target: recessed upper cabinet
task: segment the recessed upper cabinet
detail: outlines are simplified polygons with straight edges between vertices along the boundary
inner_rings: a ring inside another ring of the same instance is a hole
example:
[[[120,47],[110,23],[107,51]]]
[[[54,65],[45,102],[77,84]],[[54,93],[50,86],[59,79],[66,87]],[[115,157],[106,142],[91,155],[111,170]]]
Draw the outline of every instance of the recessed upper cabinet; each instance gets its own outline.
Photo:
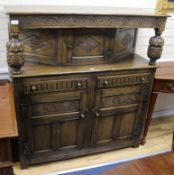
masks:
[[[111,63],[123,58],[128,55],[132,54],[134,51],[134,46],[136,35],[136,29],[94,29],[88,29],[83,28],[79,29],[49,29],[21,30],[20,32],[19,39],[23,41],[24,45],[24,51],[26,60],[38,63],[42,63],[54,65],[65,65],[90,64]]]

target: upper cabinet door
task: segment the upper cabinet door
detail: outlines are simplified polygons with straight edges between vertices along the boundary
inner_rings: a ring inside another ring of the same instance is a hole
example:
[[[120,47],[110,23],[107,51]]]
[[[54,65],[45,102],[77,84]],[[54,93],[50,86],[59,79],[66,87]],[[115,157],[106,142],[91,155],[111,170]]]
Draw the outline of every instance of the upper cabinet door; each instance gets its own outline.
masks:
[[[129,145],[136,146],[140,138],[146,114],[144,112],[147,108],[147,100],[149,96],[150,88],[148,83],[150,74],[146,73],[144,74],[123,75],[117,76],[108,76],[99,78],[97,83],[98,89],[96,92],[95,106],[93,110],[94,112],[94,123],[92,133],[92,147],[98,147],[103,146],[107,148],[112,148],[112,147],[116,148],[120,146]]]
[[[116,29],[85,29],[81,28],[83,29],[67,29],[59,30],[58,33],[58,50],[61,50],[61,52],[58,52],[58,55],[57,60],[59,64],[71,64],[69,65],[76,64],[90,64],[103,63],[112,58],[114,51],[113,52],[114,46],[114,38],[116,33]]]

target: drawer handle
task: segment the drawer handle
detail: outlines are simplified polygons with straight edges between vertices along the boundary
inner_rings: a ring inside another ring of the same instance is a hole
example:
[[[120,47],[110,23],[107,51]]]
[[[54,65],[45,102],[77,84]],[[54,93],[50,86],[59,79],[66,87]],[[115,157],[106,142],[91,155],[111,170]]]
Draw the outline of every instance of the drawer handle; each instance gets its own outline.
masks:
[[[82,113],[81,112],[80,116],[83,120],[85,117],[86,116]]]
[[[170,85],[168,85],[170,89],[170,90],[174,90],[174,85],[170,83],[168,84]]]
[[[95,113],[96,117],[99,117],[101,115],[97,112]]]
[[[140,79],[143,83],[145,81],[145,77],[141,77]]]
[[[31,90],[34,91],[37,89],[35,85],[32,85]]]
[[[81,88],[82,87],[82,83],[78,82],[77,85],[78,88]]]
[[[109,83],[106,79],[104,82],[104,86],[105,84],[106,86],[110,84]]]

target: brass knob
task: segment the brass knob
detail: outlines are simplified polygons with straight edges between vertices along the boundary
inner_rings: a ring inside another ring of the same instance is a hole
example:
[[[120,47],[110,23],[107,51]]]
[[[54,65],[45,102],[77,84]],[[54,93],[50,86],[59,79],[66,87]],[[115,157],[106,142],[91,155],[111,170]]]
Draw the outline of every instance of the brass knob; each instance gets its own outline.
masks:
[[[87,107],[85,111],[86,112],[87,112],[88,114],[89,110]]]
[[[82,86],[82,85],[79,81],[77,84],[78,89],[79,88],[83,87]]]
[[[95,113],[96,117],[99,117],[101,115],[97,112]]]
[[[37,89],[35,85],[32,85],[31,90],[34,91]]]
[[[174,85],[171,83],[168,84],[168,85],[170,89],[170,90],[174,90]]]
[[[145,81],[145,77],[142,77],[140,78],[143,83]]]
[[[79,116],[83,119],[86,117],[84,116],[86,115],[82,114]]]
[[[104,82],[104,86],[105,84],[106,86],[110,84],[109,83],[106,79]]]

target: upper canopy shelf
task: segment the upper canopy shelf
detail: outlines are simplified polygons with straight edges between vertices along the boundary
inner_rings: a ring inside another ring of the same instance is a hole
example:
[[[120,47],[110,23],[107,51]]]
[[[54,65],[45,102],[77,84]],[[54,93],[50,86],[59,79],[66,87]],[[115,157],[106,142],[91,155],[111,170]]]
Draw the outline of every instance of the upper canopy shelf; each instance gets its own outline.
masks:
[[[8,5],[3,7],[6,13],[11,14],[72,14],[94,15],[110,15],[133,16],[142,16],[167,17],[167,15],[163,13],[158,12],[154,10],[146,10],[135,8],[120,8],[116,7],[92,6],[57,6],[49,5],[51,6],[43,5],[38,5],[40,6],[34,5],[36,6],[32,5]]]
[[[10,14],[12,20],[20,20],[20,28],[26,29],[47,28],[159,28],[162,32],[165,27],[166,20],[168,16],[164,14],[158,13],[151,10],[133,9],[126,8],[104,7],[89,7],[85,6],[81,7],[73,6],[38,6],[40,7],[34,6],[5,6],[6,13]]]

